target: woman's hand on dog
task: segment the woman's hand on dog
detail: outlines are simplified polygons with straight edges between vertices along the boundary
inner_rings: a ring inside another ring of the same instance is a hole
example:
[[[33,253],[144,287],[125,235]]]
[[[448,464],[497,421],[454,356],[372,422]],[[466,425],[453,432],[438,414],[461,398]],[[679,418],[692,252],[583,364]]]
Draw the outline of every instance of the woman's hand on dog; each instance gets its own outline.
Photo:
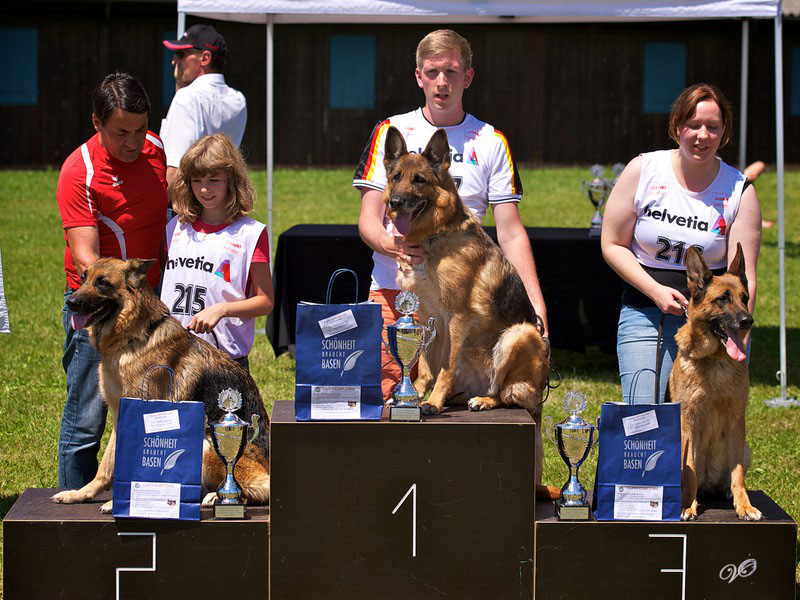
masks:
[[[688,305],[688,300],[678,290],[657,283],[657,286],[651,295],[653,301],[663,313],[677,315],[679,316],[684,314],[684,307]]]
[[[423,262],[424,258],[424,251],[418,244],[408,243],[402,236],[393,236],[391,247],[387,249],[389,254],[398,262],[410,264],[419,264]]]
[[[204,309],[195,315],[187,326],[187,329],[200,333],[207,333],[213,330],[222,318],[226,317],[226,302],[221,302]]]

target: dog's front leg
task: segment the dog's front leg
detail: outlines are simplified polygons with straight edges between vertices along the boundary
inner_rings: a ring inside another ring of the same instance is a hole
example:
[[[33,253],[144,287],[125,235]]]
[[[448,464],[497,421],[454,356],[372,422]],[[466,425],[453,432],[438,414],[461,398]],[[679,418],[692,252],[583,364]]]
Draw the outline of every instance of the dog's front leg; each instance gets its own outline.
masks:
[[[418,374],[414,386],[421,401],[431,388],[433,384],[433,376],[431,366],[425,352],[420,357],[418,363]]]
[[[434,369],[435,383],[429,399],[421,405],[424,414],[439,414],[443,409],[446,399],[452,394],[457,370],[457,361],[460,357],[464,339],[465,328],[464,323],[465,319],[459,315],[454,315],[450,320],[447,326],[448,340],[443,340],[438,368]]]
[[[86,502],[94,498],[101,492],[109,488],[113,480],[115,461],[116,432],[119,407],[119,400],[107,402],[112,416],[112,431],[97,472],[94,479],[78,490],[66,490],[58,493],[51,497],[52,502],[69,504]],[[102,504],[101,512],[112,512],[112,500]]]
[[[735,509],[740,520],[755,521],[762,519],[762,513],[756,508],[751,505],[746,489],[744,478],[745,430],[744,417],[737,424],[728,440],[728,463],[731,467],[731,490]]]
[[[696,466],[695,455],[695,445],[693,442],[693,432],[682,427],[683,444],[682,449],[683,458],[682,471],[682,509],[681,520],[685,521],[692,520],[696,520],[698,515]]]

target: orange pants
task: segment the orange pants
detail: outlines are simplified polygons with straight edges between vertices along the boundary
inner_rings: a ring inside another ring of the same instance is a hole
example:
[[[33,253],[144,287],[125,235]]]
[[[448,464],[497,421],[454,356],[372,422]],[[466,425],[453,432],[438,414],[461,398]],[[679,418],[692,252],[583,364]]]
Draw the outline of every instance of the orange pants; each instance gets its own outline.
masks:
[[[401,379],[401,369],[387,349],[386,327],[402,316],[395,308],[395,301],[400,290],[381,289],[379,290],[370,290],[369,299],[381,305],[382,316],[384,323],[382,335],[383,340],[381,354],[381,385],[384,402],[391,400],[392,392]],[[418,374],[416,364],[409,375],[413,382]]]

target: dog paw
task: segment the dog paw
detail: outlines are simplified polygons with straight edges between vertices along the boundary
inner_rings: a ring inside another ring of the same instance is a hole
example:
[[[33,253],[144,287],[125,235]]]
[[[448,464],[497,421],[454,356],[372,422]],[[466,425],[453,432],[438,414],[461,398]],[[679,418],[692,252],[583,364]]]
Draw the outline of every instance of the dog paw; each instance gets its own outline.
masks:
[[[217,497],[217,492],[208,492],[201,502],[201,507],[212,507],[216,503]]]
[[[429,402],[424,402],[420,404],[423,414],[434,414],[432,415],[440,414],[441,408],[436,405]]]
[[[697,519],[697,513],[696,509],[692,508],[687,508],[682,511],[681,518],[682,521],[692,521]]]
[[[113,509],[113,500],[110,500],[102,504],[100,508],[100,512],[103,514],[108,514],[112,513]]]
[[[741,507],[737,507],[736,510],[739,519],[747,521],[758,521],[762,519],[762,513],[757,509],[750,505]]]
[[[87,499],[84,494],[77,490],[65,490],[56,494],[51,497],[51,501],[55,503],[70,504],[85,502]]]
[[[488,397],[477,397],[477,396],[470,399],[467,403],[468,406],[471,411],[477,411],[490,410],[496,407],[497,403],[492,398]]]

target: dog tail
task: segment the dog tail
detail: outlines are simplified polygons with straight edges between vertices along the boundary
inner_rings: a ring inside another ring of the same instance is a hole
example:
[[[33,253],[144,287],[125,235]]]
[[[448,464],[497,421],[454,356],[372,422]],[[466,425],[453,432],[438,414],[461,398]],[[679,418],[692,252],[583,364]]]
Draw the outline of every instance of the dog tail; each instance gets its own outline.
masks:
[[[490,381],[489,396],[499,396],[504,405],[514,404],[532,410],[540,403],[548,371],[547,353],[545,343],[533,324],[527,323],[514,324],[502,332],[493,349],[493,367]]]

